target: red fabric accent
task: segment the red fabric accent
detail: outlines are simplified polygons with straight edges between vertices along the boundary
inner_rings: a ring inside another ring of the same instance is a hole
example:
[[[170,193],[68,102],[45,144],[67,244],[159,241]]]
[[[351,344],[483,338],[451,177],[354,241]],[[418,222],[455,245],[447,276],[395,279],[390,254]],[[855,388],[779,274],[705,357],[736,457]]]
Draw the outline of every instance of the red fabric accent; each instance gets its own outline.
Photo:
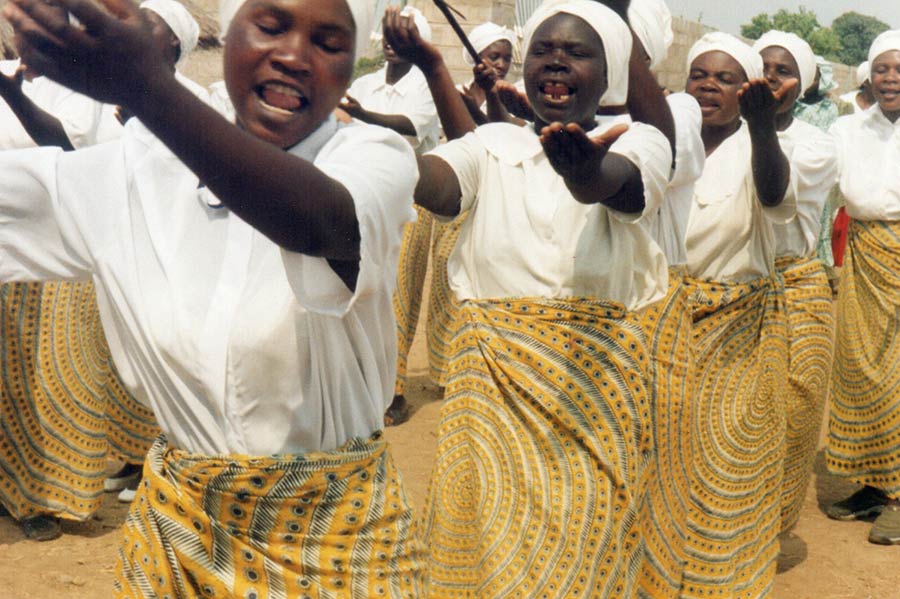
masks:
[[[850,218],[847,214],[845,208],[841,207],[838,211],[834,224],[831,242],[835,266],[842,266],[846,247],[850,222]]]

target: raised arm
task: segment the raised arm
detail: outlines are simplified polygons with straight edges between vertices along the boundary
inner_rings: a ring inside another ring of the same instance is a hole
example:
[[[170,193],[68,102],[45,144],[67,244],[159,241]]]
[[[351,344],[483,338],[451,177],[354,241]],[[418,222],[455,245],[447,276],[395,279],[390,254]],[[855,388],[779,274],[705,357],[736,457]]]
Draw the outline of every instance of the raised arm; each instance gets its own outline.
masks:
[[[656,79],[649,68],[649,59],[644,48],[637,35],[632,34],[633,39],[632,52],[629,62],[629,84],[627,102],[627,107],[632,120],[652,125],[665,135],[669,142],[674,156],[676,145],[676,138],[674,120],[669,106]]]
[[[40,107],[24,94],[22,88],[25,66],[21,65],[11,77],[0,73],[0,94],[18,119],[27,133],[38,146],[50,146],[59,147],[66,151],[75,150],[60,120]]]
[[[419,67],[425,75],[446,136],[448,140],[457,139],[476,128],[476,124],[460,95],[456,89],[449,71],[439,51],[432,45],[421,38],[412,18],[400,15],[398,7],[389,6],[386,10],[383,22],[383,31],[386,39],[397,54]]]
[[[285,41],[296,36],[278,36],[260,28],[250,19],[236,20],[229,32],[245,28],[229,38],[230,51],[254,58],[264,54],[271,63],[267,72],[285,88],[266,85],[265,93],[277,96],[286,90],[302,90],[311,95],[315,104],[306,108],[323,112],[320,120],[317,115],[292,121],[290,126],[274,126],[269,119],[278,120],[270,109],[260,114],[258,90],[251,80],[245,93],[250,115],[242,126],[253,134],[234,126],[179,84],[155,48],[139,10],[125,0],[103,0],[108,13],[88,0],[59,0],[85,27],[76,27],[55,17],[40,0],[12,0],[3,11],[16,30],[20,51],[25,61],[52,78],[99,101],[126,106],[196,174],[236,214],[285,249],[335,260],[355,261],[359,259],[360,235],[353,200],[346,188],[309,163],[283,150],[309,135],[337,104],[352,70],[352,31],[328,40],[336,45],[329,54],[333,78],[345,77],[343,86],[316,70],[309,57],[319,60],[323,50]],[[310,73],[314,81],[301,80],[299,71]],[[235,68],[253,68],[242,63]],[[328,84],[317,89],[315,82]]]
[[[776,108],[779,101],[798,81],[788,82],[774,95],[765,79],[756,79],[744,84],[739,94],[741,114],[747,122],[752,144],[752,172],[758,197],[764,206],[773,207],[780,205],[784,200],[790,180],[790,164],[779,144],[776,125]]]

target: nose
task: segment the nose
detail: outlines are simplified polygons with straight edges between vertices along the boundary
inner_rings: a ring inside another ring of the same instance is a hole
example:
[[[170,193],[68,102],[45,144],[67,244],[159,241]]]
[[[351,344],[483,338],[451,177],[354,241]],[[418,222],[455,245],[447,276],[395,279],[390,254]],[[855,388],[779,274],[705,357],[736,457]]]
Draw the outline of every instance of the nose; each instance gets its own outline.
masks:
[[[291,34],[282,36],[276,41],[276,45],[271,54],[272,63],[275,68],[287,74],[293,75],[310,72],[313,48],[312,42],[299,32],[294,32]]]

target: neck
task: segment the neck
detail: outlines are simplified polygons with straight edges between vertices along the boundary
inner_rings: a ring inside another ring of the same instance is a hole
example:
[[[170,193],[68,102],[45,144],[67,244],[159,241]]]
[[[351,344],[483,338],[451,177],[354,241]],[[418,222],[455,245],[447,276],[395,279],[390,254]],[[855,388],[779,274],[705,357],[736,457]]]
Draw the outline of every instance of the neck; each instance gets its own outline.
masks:
[[[707,156],[711,155],[719,145],[740,129],[741,123],[739,118],[734,121],[725,125],[719,126],[702,126],[701,135],[703,141]]]
[[[900,115],[900,111],[889,112],[881,109],[882,114],[892,123],[896,123]]]
[[[626,114],[628,113],[628,108],[624,104],[619,106],[602,106],[598,109],[597,114],[603,116],[616,116]]]
[[[777,131],[785,131],[792,123],[794,119],[793,114],[793,110],[789,109],[782,113],[776,114],[775,122]]]
[[[388,63],[386,73],[386,83],[393,85],[405,76],[412,68],[412,63],[408,62],[402,62],[400,63]]]

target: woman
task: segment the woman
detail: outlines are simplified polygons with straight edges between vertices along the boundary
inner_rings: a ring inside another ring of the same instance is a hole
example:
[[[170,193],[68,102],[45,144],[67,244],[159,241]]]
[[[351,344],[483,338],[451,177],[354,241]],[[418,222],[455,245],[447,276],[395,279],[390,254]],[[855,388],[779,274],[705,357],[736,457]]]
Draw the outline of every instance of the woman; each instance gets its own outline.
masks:
[[[469,39],[478,54],[479,60],[477,65],[466,48],[462,48],[462,55],[465,63],[473,69],[473,79],[466,84],[458,87],[475,122],[480,125],[489,122],[506,121],[507,113],[493,88],[496,81],[504,81],[512,65],[516,37],[514,31],[491,22],[486,22],[474,28],[469,34]]]
[[[402,229],[414,214],[409,203],[416,175],[413,151],[398,134],[368,125],[339,126],[332,115],[349,84],[356,50],[368,38],[372,8],[370,2],[322,0],[250,0],[239,5],[227,34],[223,73],[239,124],[235,127],[179,84],[154,51],[140,11],[128,2],[70,3],[84,30],[50,17],[39,2],[22,0],[5,7],[24,55],[58,80],[133,111],[121,141],[66,155],[50,150],[3,155],[0,212],[6,217],[0,231],[3,279],[46,278],[93,279],[111,346],[128,388],[151,405],[164,433],[148,454],[143,481],[127,518],[116,573],[116,597],[200,596],[239,597],[285,595],[419,597],[424,591],[413,517],[380,430],[394,380],[396,341],[391,301]]]
[[[667,268],[661,253],[639,222],[658,207],[672,160],[667,139],[654,128],[635,123],[625,133],[608,118],[598,127],[594,117],[602,97],[621,104],[627,95],[631,34],[624,22],[601,3],[580,0],[543,4],[526,26],[525,86],[538,120],[525,128],[501,122],[483,126],[421,158],[416,201],[446,218],[466,213],[448,268],[450,285],[461,304],[461,328],[455,337],[425,526],[430,550],[431,597],[632,597],[643,552],[642,527],[637,517],[651,471],[645,464],[652,445],[649,401],[645,384],[648,355],[637,311],[664,296]],[[396,48],[409,48],[426,71],[439,60],[439,53],[417,46],[414,33],[401,29],[390,42]]]
[[[897,241],[900,217],[899,184],[896,174],[898,120],[900,116],[900,30],[883,32],[869,48],[872,88],[877,104],[870,109],[838,121],[831,130],[839,150],[839,184],[851,223],[847,259],[841,275],[838,309],[833,394],[826,458],[830,472],[864,485],[859,491],[829,507],[826,513],[833,519],[852,520],[878,515],[869,534],[869,542],[881,544],[900,544],[900,448],[895,425],[900,408],[896,390],[896,364],[900,354],[900,338],[897,333],[900,282],[896,277],[900,247]]]
[[[799,82],[783,98],[776,110],[776,122],[780,144],[797,175],[797,217],[787,225],[775,225],[776,251],[776,266],[784,281],[788,320],[789,366],[786,400],[787,418],[786,451],[782,489],[782,530],[790,529],[798,520],[812,470],[819,439],[830,380],[833,351],[834,322],[831,289],[825,267],[815,255],[823,209],[836,175],[837,151],[831,138],[814,126],[794,118],[793,106],[802,91],[813,85],[816,69],[815,57],[809,45],[795,34],[770,30],[752,46],[763,58],[764,72],[774,94],[793,81]]]
[[[785,430],[783,395],[787,356],[783,290],[775,275],[775,244],[773,224],[789,222],[797,212],[790,164],[778,145],[775,110],[788,85],[774,95],[763,77],[762,58],[748,46],[728,34],[712,33],[701,38],[689,51],[687,92],[698,100],[704,120],[701,133],[706,151],[705,171],[696,184],[686,235],[688,281],[695,300],[693,339],[695,363],[695,401],[687,555],[683,596],[766,597],[774,581],[780,510],[779,487],[782,479]]]

